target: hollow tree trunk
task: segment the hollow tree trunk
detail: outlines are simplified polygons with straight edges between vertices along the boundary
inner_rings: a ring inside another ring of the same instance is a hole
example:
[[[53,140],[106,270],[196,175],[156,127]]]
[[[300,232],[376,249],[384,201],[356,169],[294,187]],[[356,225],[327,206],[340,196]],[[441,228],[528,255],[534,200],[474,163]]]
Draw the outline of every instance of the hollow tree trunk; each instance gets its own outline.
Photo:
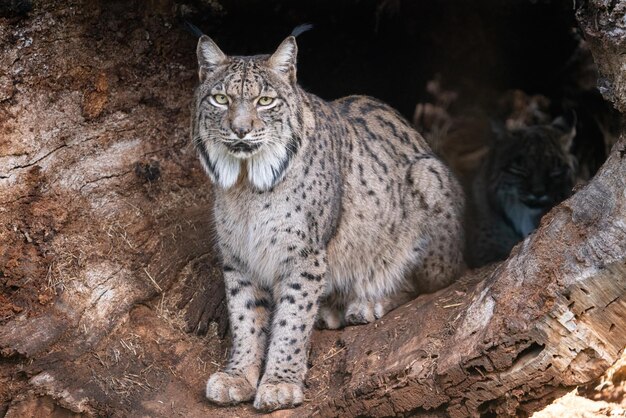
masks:
[[[225,358],[223,289],[211,242],[211,189],[188,143],[188,104],[195,79],[194,40],[172,26],[168,2],[154,2],[147,12],[134,3],[103,8],[39,2],[29,18],[0,25],[0,90],[0,350],[0,413],[18,417],[36,408],[55,414],[57,407],[88,415],[225,416],[254,414],[250,405],[219,409],[202,400],[204,380]],[[423,295],[371,325],[313,334],[306,403],[292,414],[331,416],[447,415],[460,417],[491,412],[502,414],[530,413],[567,389],[596,378],[617,359],[626,342],[626,136],[624,131],[608,160],[592,182],[545,216],[538,231],[517,247],[505,263],[469,273],[453,286],[431,295]],[[598,0],[578,4],[578,17],[602,72],[603,94],[626,112],[625,39],[614,29],[624,22],[625,6],[619,3],[610,9]]]

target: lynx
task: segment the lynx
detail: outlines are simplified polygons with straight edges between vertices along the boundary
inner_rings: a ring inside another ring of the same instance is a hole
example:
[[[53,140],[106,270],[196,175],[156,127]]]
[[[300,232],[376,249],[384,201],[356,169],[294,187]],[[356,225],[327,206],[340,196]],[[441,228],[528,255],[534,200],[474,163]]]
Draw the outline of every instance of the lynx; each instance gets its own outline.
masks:
[[[267,411],[302,404],[309,338],[315,324],[325,329],[369,323],[424,291],[434,291],[451,283],[463,269],[462,191],[448,169],[435,157],[419,134],[394,110],[375,99],[355,95],[329,103],[299,88],[296,77],[297,44],[293,36],[286,38],[272,55],[246,56],[226,56],[209,37],[201,36],[197,50],[200,83],[195,93],[192,137],[202,165],[215,186],[214,215],[218,248],[221,254],[233,345],[226,369],[209,377],[206,389],[208,399],[218,404],[233,404],[254,399],[254,408]]]
[[[468,209],[469,217],[468,241],[474,244],[468,247],[468,261],[471,267],[475,267],[506,258],[514,245],[523,240],[538,227],[540,219],[553,207],[571,195],[576,173],[576,159],[570,150],[576,133],[576,115],[571,113],[563,117],[558,117],[552,123],[508,128],[495,127],[494,141],[471,186]]]

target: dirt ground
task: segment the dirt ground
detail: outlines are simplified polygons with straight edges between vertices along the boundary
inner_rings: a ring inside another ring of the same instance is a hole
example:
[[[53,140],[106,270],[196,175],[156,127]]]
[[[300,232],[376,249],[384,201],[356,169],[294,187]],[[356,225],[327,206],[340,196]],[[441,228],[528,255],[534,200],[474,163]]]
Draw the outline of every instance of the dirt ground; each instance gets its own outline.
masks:
[[[114,2],[38,1],[28,17],[0,17],[0,417],[141,416],[227,417],[256,415],[252,407],[217,408],[205,402],[203,391],[206,378],[224,363],[228,347],[223,290],[211,239],[211,188],[188,141],[189,103],[196,78],[194,37],[180,28],[170,2]],[[311,416],[329,393],[341,390],[347,375],[329,373],[330,364],[348,352],[347,341],[356,337],[349,332],[327,331],[314,334],[305,404],[294,412],[276,412],[275,416]],[[626,367],[622,364],[599,383],[598,389],[585,388],[584,397],[568,395],[536,416],[624,416]],[[455,306],[446,292],[420,297],[414,305]],[[366,355],[376,360],[376,346]]]

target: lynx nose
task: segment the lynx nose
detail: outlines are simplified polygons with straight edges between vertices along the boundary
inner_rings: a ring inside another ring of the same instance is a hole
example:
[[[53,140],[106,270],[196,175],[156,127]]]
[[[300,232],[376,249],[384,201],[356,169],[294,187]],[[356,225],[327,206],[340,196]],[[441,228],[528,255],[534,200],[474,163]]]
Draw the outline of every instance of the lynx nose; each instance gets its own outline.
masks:
[[[526,198],[526,202],[528,206],[535,207],[543,207],[549,204],[550,202],[550,198],[549,196],[545,194],[540,194],[542,195],[530,193]]]
[[[251,127],[232,127],[232,131],[236,134],[238,138],[242,139],[251,131]]]

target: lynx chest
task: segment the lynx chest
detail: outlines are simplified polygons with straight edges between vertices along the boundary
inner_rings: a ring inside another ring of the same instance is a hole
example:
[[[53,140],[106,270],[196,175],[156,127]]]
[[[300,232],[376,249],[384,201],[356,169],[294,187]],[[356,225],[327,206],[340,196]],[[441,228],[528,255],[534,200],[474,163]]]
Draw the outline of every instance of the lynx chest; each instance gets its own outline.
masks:
[[[303,235],[301,219],[284,197],[270,192],[260,193],[248,191],[237,193],[217,193],[214,213],[217,236],[220,249],[225,262],[234,264],[253,279],[269,287],[281,276],[290,272],[297,252],[300,248],[298,237]]]

